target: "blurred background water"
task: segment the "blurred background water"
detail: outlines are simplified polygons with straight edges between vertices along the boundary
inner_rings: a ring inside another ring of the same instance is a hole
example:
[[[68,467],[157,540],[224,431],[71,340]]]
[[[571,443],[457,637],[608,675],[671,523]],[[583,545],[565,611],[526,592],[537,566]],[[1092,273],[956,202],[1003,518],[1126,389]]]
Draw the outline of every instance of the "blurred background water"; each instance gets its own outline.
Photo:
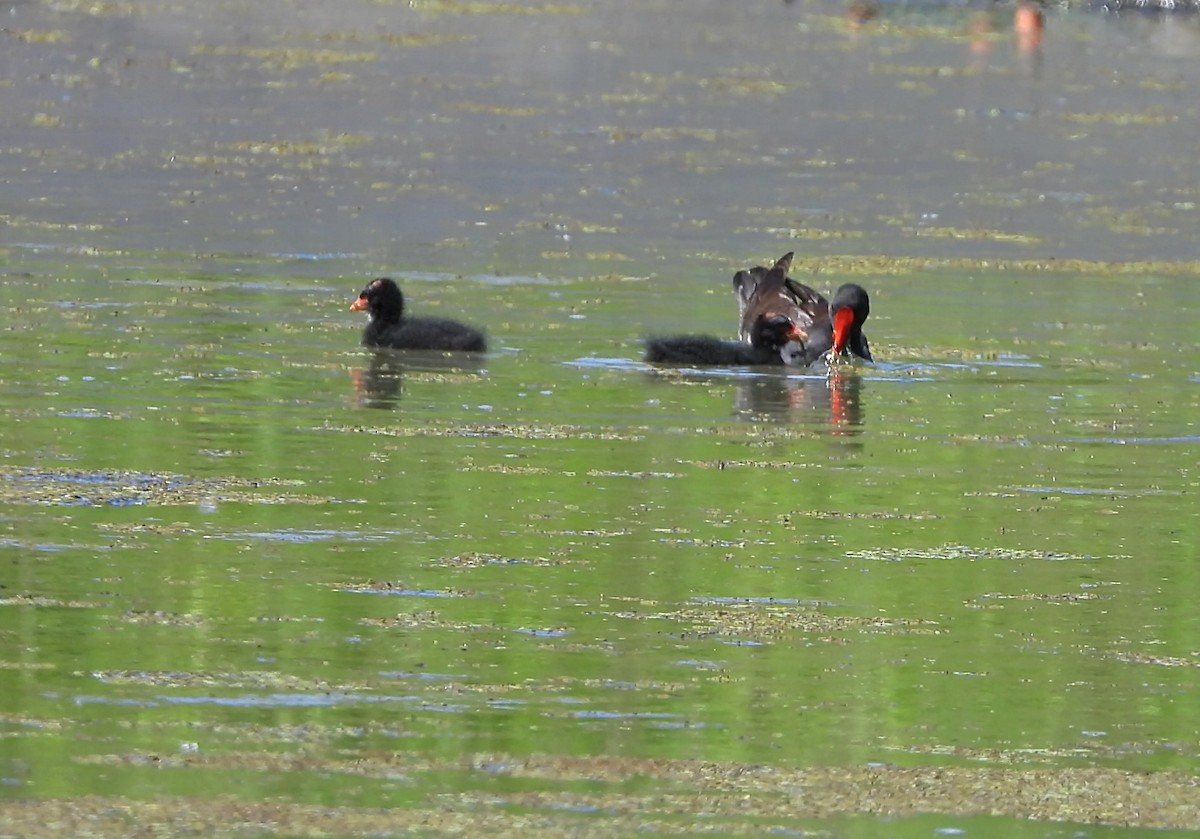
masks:
[[[20,2],[1,6],[0,178],[4,179],[0,351],[0,821],[12,835],[374,835],[820,832],[822,836],[1135,835],[1156,828],[1195,829],[1197,620],[1193,608],[1198,382],[1196,18],[1059,5],[1039,9],[1045,29],[1020,27],[1014,5],[801,2],[230,2],[203,4]],[[849,278],[871,289],[873,366],[846,371],[654,370],[638,361],[646,334],[736,331],[733,271],[796,250],[795,277],[827,293]],[[358,348],[361,319],[345,310],[368,278],[395,275],[415,312],[457,317],[487,329],[492,349],[481,358],[377,357]]]

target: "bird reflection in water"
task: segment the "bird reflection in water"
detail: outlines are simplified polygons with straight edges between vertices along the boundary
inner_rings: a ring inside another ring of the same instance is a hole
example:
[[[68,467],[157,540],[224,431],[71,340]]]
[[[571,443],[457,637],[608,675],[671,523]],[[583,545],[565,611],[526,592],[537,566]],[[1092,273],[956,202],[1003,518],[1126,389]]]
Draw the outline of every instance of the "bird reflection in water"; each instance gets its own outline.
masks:
[[[862,396],[863,380],[852,363],[834,363],[826,377],[763,376],[738,380],[736,384],[734,409],[737,414],[746,418],[762,418],[810,424],[827,424],[831,433],[840,436],[856,436],[862,432],[864,421]]]
[[[393,409],[398,405],[402,395],[404,378],[406,374],[415,378],[458,374],[473,375],[479,373],[483,367],[482,360],[460,354],[401,351],[381,349],[371,353],[369,362],[366,367],[350,371],[355,399],[360,408]]]
[[[390,409],[395,407],[400,397],[404,369],[398,353],[380,351],[372,353],[368,367],[350,371],[356,400],[359,407]]]
[[[826,382],[830,396],[830,417],[834,435],[855,436],[862,432],[864,421],[864,415],[861,396],[863,381],[861,377],[852,371],[839,371],[831,370]]]

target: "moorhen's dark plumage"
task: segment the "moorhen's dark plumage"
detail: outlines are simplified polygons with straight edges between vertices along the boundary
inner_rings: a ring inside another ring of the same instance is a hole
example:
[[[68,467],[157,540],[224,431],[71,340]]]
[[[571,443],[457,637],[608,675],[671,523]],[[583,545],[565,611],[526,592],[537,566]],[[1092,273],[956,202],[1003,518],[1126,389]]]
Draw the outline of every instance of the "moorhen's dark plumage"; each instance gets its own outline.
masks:
[[[770,269],[760,266],[737,272],[732,280],[739,307],[739,338],[749,342],[752,325],[761,313],[770,312],[784,315],[793,323],[804,344],[803,357],[796,360],[797,364],[808,365],[820,359],[832,350],[838,355],[851,354],[868,361],[872,359],[862,327],[869,313],[869,295],[861,286],[851,283],[839,287],[831,303],[813,289],[786,276],[794,254],[790,252],[781,257]]]
[[[802,356],[804,352],[802,337],[787,317],[773,313],[761,314],[752,325],[750,342],[726,340],[704,335],[687,335],[653,338],[647,341],[645,360],[652,363],[696,364],[711,366],[735,366],[796,364],[796,356]]]
[[[363,333],[362,342],[363,346],[399,349],[480,352],[486,351],[486,338],[480,330],[450,319],[404,317],[404,296],[394,281],[387,278],[378,278],[368,284],[350,307],[350,311],[367,310],[370,320]]]
[[[812,289],[787,277],[794,255],[791,251],[782,257],[769,269],[761,266],[737,272],[732,280],[739,307],[739,339],[749,342],[752,327],[758,316],[765,313],[777,313],[788,317],[796,328],[807,336],[813,324],[828,318],[828,304],[824,297]]]

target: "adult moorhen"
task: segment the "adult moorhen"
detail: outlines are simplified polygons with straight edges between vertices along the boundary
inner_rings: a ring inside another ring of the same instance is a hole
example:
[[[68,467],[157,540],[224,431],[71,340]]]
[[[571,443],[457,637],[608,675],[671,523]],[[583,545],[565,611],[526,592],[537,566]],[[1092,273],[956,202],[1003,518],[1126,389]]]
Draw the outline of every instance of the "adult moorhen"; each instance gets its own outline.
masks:
[[[453,320],[440,318],[413,318],[404,316],[404,297],[396,283],[388,278],[378,278],[369,283],[350,307],[350,311],[368,311],[369,322],[363,332],[362,341],[363,346],[398,349],[479,352],[486,352],[486,340],[482,331]]]
[[[758,316],[751,326],[749,342],[725,340],[706,335],[687,335],[652,338],[647,341],[645,361],[653,363],[696,364],[709,366],[790,365],[798,363],[796,357],[803,356],[805,349],[802,336],[787,317],[776,313],[765,313]]]

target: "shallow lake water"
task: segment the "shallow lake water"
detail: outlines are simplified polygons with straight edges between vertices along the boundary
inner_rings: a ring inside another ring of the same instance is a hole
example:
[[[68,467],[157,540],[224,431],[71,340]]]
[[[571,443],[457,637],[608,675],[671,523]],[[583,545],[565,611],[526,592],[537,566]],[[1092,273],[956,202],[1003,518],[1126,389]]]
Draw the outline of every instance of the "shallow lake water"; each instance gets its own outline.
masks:
[[[853,17],[834,2],[314,3],[30,3],[3,4],[0,394],[0,836],[708,835],[1130,837],[1200,829],[1200,618],[1192,599],[1200,539],[1200,343],[1198,19],[1048,6],[1040,40],[1013,33],[1014,6],[887,4]],[[735,332],[734,270],[797,251],[792,275],[826,292],[851,279],[873,294],[867,330],[877,364],[824,370],[652,368],[639,359],[648,334]],[[480,357],[375,354],[358,347],[362,317],[346,310],[369,277],[396,276],[413,310],[483,325],[492,346]]]

